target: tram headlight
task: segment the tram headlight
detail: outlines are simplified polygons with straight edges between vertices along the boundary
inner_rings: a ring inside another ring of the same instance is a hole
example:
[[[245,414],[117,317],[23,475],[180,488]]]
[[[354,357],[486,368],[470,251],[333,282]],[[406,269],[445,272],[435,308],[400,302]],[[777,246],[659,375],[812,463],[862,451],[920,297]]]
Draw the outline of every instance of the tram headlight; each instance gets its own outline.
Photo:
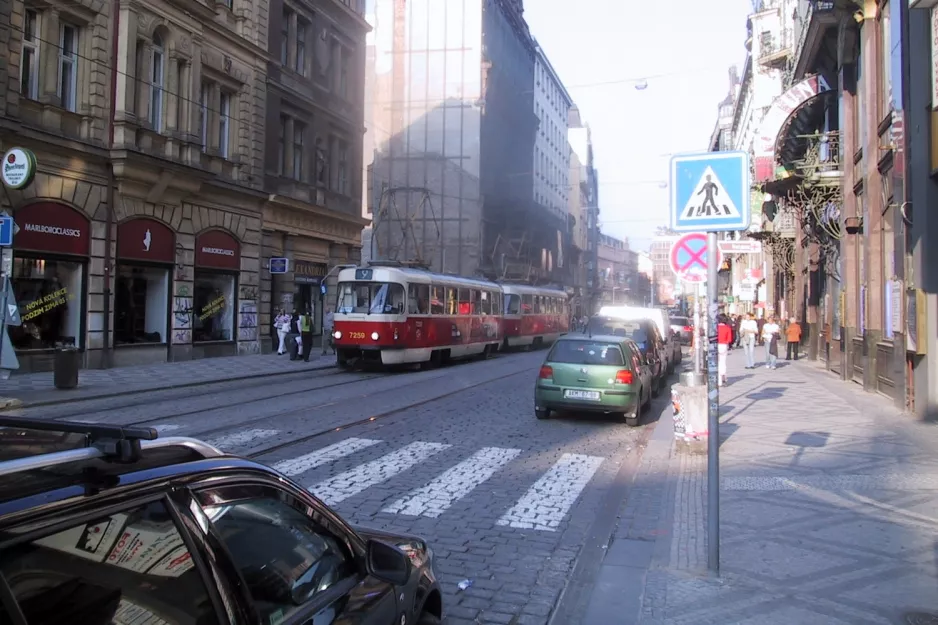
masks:
[[[337,330],[333,334],[334,339],[339,340],[342,338],[342,332]]]
[[[377,332],[373,332],[371,335],[372,340],[376,341],[379,339],[379,335]]]

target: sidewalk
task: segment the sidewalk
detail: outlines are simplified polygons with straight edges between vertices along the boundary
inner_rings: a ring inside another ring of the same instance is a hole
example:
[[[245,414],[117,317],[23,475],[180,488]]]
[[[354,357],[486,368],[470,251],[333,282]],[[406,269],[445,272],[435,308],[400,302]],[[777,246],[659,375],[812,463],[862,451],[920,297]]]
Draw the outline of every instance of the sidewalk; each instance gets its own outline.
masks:
[[[82,369],[79,373],[79,387],[72,390],[55,390],[52,372],[14,374],[8,380],[0,381],[0,409],[18,406],[33,406],[57,404],[75,400],[111,397],[147,391],[196,386],[210,383],[277,376],[282,374],[316,370],[336,366],[335,355],[322,356],[314,348],[310,362],[289,361],[289,356],[279,356],[274,353],[212,358],[107,369]]]
[[[938,429],[898,413],[887,400],[840,381],[809,361],[781,362],[779,370],[745,370],[742,350],[734,350],[729,357],[730,385],[721,390],[721,578],[706,575],[706,457],[673,453],[671,421],[667,412],[657,426],[603,562],[581,624],[704,625],[737,623],[767,625],[910,624],[938,623],[918,613],[938,615]]]

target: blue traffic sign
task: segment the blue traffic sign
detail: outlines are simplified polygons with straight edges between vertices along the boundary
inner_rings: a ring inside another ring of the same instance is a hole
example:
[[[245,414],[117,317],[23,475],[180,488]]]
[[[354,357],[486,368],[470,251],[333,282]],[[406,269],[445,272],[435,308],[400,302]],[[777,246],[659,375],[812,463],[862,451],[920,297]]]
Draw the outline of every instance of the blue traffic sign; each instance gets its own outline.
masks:
[[[709,152],[697,154],[675,155],[671,161],[670,185],[671,191],[671,229],[676,232],[727,231],[740,231],[748,229],[751,223],[749,154],[744,152]]]
[[[14,230],[15,228],[13,218],[8,216],[2,216],[0,219],[0,247],[8,247],[13,245]]]

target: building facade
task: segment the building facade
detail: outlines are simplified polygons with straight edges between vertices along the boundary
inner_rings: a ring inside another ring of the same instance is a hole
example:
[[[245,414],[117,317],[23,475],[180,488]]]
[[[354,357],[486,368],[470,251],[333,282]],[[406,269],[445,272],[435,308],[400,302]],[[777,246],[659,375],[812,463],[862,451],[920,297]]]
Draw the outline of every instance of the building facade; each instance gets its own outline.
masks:
[[[269,350],[275,335],[271,322],[280,310],[312,313],[314,337],[321,335],[324,316],[334,305],[337,267],[360,262],[362,229],[369,221],[362,216],[362,138],[364,131],[365,34],[370,29],[356,1],[319,0],[311,5],[290,0],[269,0],[270,26],[267,47],[269,52],[266,108],[265,161],[263,185],[267,198],[263,208],[263,255],[260,262],[266,267],[271,257],[287,257],[287,273],[261,272],[259,321],[262,328],[262,349]]]
[[[672,306],[683,293],[681,284],[677,279],[671,267],[670,258],[671,248],[678,237],[669,235],[659,235],[654,238],[650,247],[649,254],[653,269],[653,287],[652,291],[655,299],[654,305]]]
[[[649,300],[649,282],[639,270],[639,254],[630,249],[629,242],[612,236],[600,233],[598,254],[600,287],[602,292],[599,305],[641,305]]]
[[[49,370],[55,348],[71,344],[82,351],[83,366],[93,368],[260,352],[269,331],[269,273],[265,243],[265,216],[278,225],[270,208],[291,192],[273,189],[268,178],[278,151],[268,151],[268,49],[270,45],[267,2],[173,3],[121,4],[117,14],[110,13],[111,4],[80,2],[9,3],[0,23],[9,40],[9,61],[1,66],[10,87],[0,97],[0,138],[4,149],[19,145],[36,153],[37,173],[31,185],[2,197],[21,229],[15,237],[11,277],[24,324],[9,330],[22,371]],[[358,233],[345,235],[337,225],[315,226],[308,230],[329,240],[327,259],[351,255]],[[293,217],[286,224],[292,232],[301,231],[307,222]],[[349,3],[334,1],[334,5],[349,14]],[[351,215],[358,228],[362,222],[356,207]],[[328,202],[316,210],[335,213]],[[311,38],[310,59],[316,58]]]
[[[535,75],[535,114],[539,122],[538,134],[535,142],[533,159],[534,169],[534,201],[559,217],[566,218],[571,190],[569,178],[571,149],[568,139],[570,117],[573,101],[540,45],[535,40],[536,52],[534,69]]]
[[[429,5],[408,4],[390,0],[375,0],[369,19],[374,30],[372,64],[368,72],[373,152],[367,156],[368,198],[373,218],[370,258],[417,262],[446,273],[543,283],[568,284],[572,281],[570,225],[565,211],[551,211],[535,199],[535,145],[540,130],[535,105],[535,61],[538,53],[524,18],[521,0],[440,0]]]

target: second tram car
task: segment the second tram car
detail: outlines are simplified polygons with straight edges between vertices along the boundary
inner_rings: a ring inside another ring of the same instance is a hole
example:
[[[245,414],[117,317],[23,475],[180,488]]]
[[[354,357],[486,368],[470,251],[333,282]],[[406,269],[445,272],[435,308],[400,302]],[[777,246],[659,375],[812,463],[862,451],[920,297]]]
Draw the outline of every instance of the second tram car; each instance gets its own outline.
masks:
[[[346,367],[354,360],[390,365],[420,363],[442,364],[452,359],[487,356],[504,346],[528,346],[551,342],[568,329],[569,323],[565,293],[560,290],[501,284],[489,281],[433,273],[419,268],[371,263],[368,267],[346,268],[339,272],[333,335],[339,365]]]

